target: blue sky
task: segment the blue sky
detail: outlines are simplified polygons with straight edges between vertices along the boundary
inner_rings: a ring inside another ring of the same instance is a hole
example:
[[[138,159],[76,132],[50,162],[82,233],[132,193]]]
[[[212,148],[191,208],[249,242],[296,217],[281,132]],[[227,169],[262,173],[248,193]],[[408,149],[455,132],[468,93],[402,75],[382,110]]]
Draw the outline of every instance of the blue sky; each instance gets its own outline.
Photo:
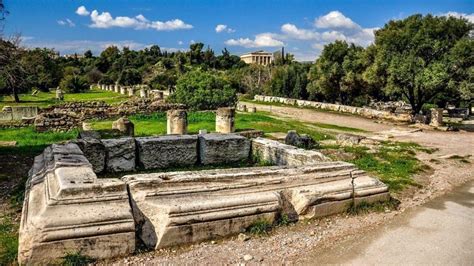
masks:
[[[5,27],[5,34],[22,33],[24,46],[37,46],[54,48],[62,54],[81,53],[89,49],[97,53],[109,45],[128,46],[133,49],[141,49],[155,43],[168,50],[187,49],[192,42],[202,42],[209,46],[218,54],[225,47],[234,54],[257,50],[275,51],[283,46],[299,60],[315,60],[325,43],[340,39],[366,46],[373,41],[373,30],[383,26],[388,20],[404,18],[414,13],[462,16],[474,21],[474,1],[367,1],[290,1],[256,1],[245,0],[237,1],[198,0],[192,1],[130,0],[4,0],[9,13]]]

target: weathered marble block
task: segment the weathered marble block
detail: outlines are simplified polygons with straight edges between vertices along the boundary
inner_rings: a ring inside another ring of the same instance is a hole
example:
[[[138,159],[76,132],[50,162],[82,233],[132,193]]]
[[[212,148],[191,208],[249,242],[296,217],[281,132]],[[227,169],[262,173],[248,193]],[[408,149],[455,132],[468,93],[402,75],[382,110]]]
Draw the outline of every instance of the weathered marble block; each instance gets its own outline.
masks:
[[[43,153],[35,158],[34,166],[29,173],[29,178],[27,182],[19,232],[19,247],[18,258],[20,265],[42,265],[58,263],[60,259],[69,253],[79,252],[83,255],[98,259],[109,258],[131,254],[135,249],[135,229],[133,216],[125,183],[116,179],[97,179],[92,167],[86,159],[77,145],[72,143],[62,145],[53,145],[45,149]]]
[[[128,138],[110,139],[106,139],[102,140],[106,150],[106,167],[107,171],[114,172],[134,171],[136,166],[135,161],[135,142],[133,138],[127,137]]]
[[[270,223],[274,222],[282,215],[286,215],[292,220],[322,216],[346,210],[352,203],[380,201],[387,200],[389,196],[387,186],[375,179],[368,176],[362,171],[358,171],[352,164],[343,162],[322,162],[318,164],[295,167],[283,166],[241,168],[128,175],[122,178],[128,185],[139,238],[150,248],[159,248],[207,240],[239,233],[258,221],[265,220]]]
[[[197,153],[198,143],[198,137],[190,135],[167,135],[165,136],[136,138],[138,153],[138,159],[140,166],[146,169],[150,169],[165,168],[171,166],[187,166],[196,164],[198,159]]]
[[[256,159],[261,161],[267,163],[274,165],[281,165],[296,166],[314,164],[330,160],[328,158],[318,151],[301,149],[272,140],[263,138],[252,139],[252,156]]]
[[[76,140],[76,144],[80,147],[84,155],[91,164],[93,169],[95,173],[102,173],[105,169],[106,150],[104,145],[101,140],[94,138],[87,137],[87,138],[80,139]]]
[[[242,136],[233,134],[204,134],[199,136],[199,155],[200,163],[204,165],[221,164],[227,164],[241,162],[249,159],[250,155],[250,140]]]

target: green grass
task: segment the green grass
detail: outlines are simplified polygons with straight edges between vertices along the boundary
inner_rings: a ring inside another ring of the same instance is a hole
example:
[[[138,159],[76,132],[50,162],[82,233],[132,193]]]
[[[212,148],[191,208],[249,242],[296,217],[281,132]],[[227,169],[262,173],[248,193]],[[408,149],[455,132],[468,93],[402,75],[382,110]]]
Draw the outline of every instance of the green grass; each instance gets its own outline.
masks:
[[[325,134],[306,125],[300,122],[292,120],[283,120],[271,117],[264,113],[259,112],[257,113],[237,113],[235,121],[236,131],[240,131],[248,129],[255,129],[264,131],[265,133],[280,132],[286,132],[290,130],[296,130],[300,133],[311,135],[316,140],[330,139],[334,137],[329,134]],[[157,113],[150,115],[133,115],[128,118],[135,124],[135,136],[149,136],[166,134],[166,113]],[[205,129],[209,132],[215,131],[215,114],[212,112],[190,112],[188,115],[188,132],[195,135],[201,129]],[[113,120],[97,121],[91,121],[93,129],[98,130],[106,130],[111,128]]]
[[[33,96],[31,93],[25,94],[19,94],[20,102],[18,103],[14,102],[13,97],[9,95],[7,96],[0,96],[0,108],[7,105],[10,106],[31,106],[46,107],[57,104],[62,103],[55,100],[56,95],[54,91],[52,92],[37,92],[39,93]],[[64,102],[85,101],[104,101],[109,104],[115,104],[119,103],[128,99],[128,96],[119,94],[111,91],[106,91],[95,89],[80,93],[64,93]]]
[[[18,224],[13,222],[10,217],[4,216],[0,218],[0,265],[8,265],[13,264],[16,260],[17,256],[18,244],[18,235],[17,237]]]
[[[383,212],[386,210],[395,210],[399,207],[400,201],[393,198],[391,198],[387,201],[370,203],[363,201],[354,206],[352,202],[346,212],[352,215],[356,215],[363,214],[375,211],[376,212]]]
[[[16,128],[0,129],[0,141],[17,141],[17,145],[14,147],[0,147],[0,153],[4,154],[15,153],[32,154],[36,153],[40,153],[47,145],[58,142],[75,138],[78,134],[78,131],[74,130],[69,132],[51,132],[39,133],[35,131],[33,127],[26,127],[24,128]]]
[[[247,228],[247,230],[250,234],[257,235],[266,235],[272,229],[272,225],[269,221],[262,219],[255,222]]]
[[[379,150],[375,152],[369,152],[369,148],[361,146],[344,147],[344,151],[354,155],[354,159],[348,160],[361,169],[374,174],[379,177],[381,181],[388,185],[391,191],[398,191],[409,185],[420,186],[412,179],[413,175],[425,170],[427,166],[423,164],[415,157],[416,151],[426,151],[426,149],[421,147],[417,144],[413,143],[393,142],[384,142]]]

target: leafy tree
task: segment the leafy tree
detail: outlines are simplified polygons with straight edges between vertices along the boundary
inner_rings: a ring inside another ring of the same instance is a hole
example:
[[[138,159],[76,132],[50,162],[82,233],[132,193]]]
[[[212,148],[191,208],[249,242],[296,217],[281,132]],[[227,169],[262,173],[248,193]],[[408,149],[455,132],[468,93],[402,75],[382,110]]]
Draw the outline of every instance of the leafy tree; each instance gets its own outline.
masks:
[[[449,53],[458,42],[469,38],[469,32],[473,30],[473,24],[464,19],[460,19],[452,17],[443,17],[414,15],[402,20],[390,21],[381,29],[376,32],[375,37],[376,57],[374,62],[375,66],[370,67],[368,71],[373,73],[364,75],[369,83],[377,83],[382,81],[374,73],[385,73],[385,81],[384,92],[388,95],[405,98],[411,105],[414,113],[418,113],[424,104],[432,101],[449,88],[449,84],[460,84],[464,78],[456,81],[450,72]]]
[[[308,91],[311,99],[323,100],[333,102],[338,101],[344,104],[350,104],[352,99],[358,96],[357,91],[361,90],[363,65],[361,58],[363,49],[353,44],[348,44],[344,41],[336,41],[325,46],[320,56],[311,68],[309,75],[309,80]]]
[[[4,40],[0,38],[0,84],[2,88],[0,88],[4,93],[11,93],[13,96],[16,103],[20,101],[18,94],[22,91],[27,90],[26,83],[27,73],[24,67],[21,63],[21,58],[25,50],[19,47],[20,36],[12,38],[11,40]]]
[[[58,86],[60,80],[62,75],[61,70],[57,62],[54,58],[56,54],[54,50],[49,49],[45,48],[35,48],[35,49],[24,52],[22,57],[21,62],[25,69],[27,73],[26,84],[30,87],[36,87],[43,91],[48,91],[50,88]]]
[[[118,81],[120,84],[127,85],[133,85],[140,84],[142,80],[141,76],[138,70],[130,68],[123,70],[120,75]]]
[[[185,104],[190,108],[196,110],[211,110],[220,107],[233,106],[237,103],[237,98],[235,89],[231,87],[230,82],[223,78],[213,73],[196,70],[186,73],[177,80],[176,90],[168,99],[172,102]]]
[[[70,75],[66,75],[61,81],[59,87],[64,91],[72,93],[77,93],[87,91],[88,87],[86,79],[82,76]]]

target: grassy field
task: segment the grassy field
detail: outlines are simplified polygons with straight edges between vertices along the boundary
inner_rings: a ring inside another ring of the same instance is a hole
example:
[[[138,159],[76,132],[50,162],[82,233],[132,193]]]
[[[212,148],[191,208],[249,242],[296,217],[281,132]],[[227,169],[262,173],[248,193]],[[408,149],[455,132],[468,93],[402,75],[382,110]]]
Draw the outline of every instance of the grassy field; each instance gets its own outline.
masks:
[[[55,92],[39,92],[35,95],[27,94],[19,94],[20,102],[18,103],[14,102],[13,96],[0,96],[0,109],[4,106],[30,106],[47,107],[58,103],[55,99]],[[126,100],[129,97],[124,95],[109,91],[105,91],[95,89],[80,93],[64,93],[64,102],[83,101],[104,101],[109,104],[115,104]]]
[[[334,138],[329,134],[323,133],[313,128],[307,124],[292,120],[283,120],[271,117],[268,114],[259,112],[260,113],[237,113],[235,120],[236,130],[241,131],[247,129],[255,129],[264,131],[265,133],[282,132],[286,133],[289,130],[296,130],[300,133],[310,134],[316,140],[324,140]],[[157,113],[152,115],[138,115],[130,116],[129,119],[135,124],[135,136],[149,136],[166,134],[166,113]],[[215,114],[212,112],[192,112],[188,114],[188,133],[193,134],[197,133],[201,129],[205,129],[209,132],[215,131]],[[112,124],[113,120],[102,120],[98,121],[90,121],[92,125],[93,129],[99,130],[110,129]]]

